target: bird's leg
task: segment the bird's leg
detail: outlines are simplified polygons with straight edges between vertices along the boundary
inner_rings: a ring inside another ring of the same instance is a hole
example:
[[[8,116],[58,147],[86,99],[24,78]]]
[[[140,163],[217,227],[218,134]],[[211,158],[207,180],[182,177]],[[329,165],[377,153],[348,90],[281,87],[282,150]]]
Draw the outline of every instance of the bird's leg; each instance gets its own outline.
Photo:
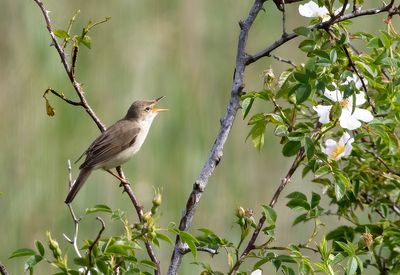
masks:
[[[106,171],[115,177],[119,180],[124,183],[129,184],[129,181],[127,179],[123,178],[118,175],[114,174],[113,172],[109,170],[104,170]]]

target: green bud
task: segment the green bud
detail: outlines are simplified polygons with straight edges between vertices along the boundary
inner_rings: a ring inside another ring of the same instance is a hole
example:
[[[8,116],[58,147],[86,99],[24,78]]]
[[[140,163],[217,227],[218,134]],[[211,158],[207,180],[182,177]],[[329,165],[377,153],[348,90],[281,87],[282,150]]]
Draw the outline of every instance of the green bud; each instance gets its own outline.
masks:
[[[154,206],[160,206],[162,202],[162,197],[160,193],[156,193],[153,198],[152,202]]]
[[[146,223],[147,222],[152,218],[152,214],[149,210],[149,212],[147,212],[143,215],[143,219]]]
[[[275,76],[272,69],[270,68],[271,69],[264,70],[263,74],[265,87],[268,89],[271,89],[275,80]]]
[[[244,208],[240,206],[240,207],[237,208],[236,215],[238,218],[243,218],[245,215],[245,210]]]

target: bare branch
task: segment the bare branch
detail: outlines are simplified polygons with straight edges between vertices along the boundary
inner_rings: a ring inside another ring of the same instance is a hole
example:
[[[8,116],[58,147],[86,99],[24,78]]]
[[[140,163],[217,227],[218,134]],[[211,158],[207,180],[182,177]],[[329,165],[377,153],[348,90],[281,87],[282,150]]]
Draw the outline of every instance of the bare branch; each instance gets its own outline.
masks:
[[[209,248],[207,247],[197,247],[196,250],[199,251],[208,253],[212,256],[213,256],[219,253],[218,250]],[[186,243],[182,246],[181,251],[182,254],[188,254],[186,253],[192,252],[191,251],[188,245]]]
[[[279,56],[275,55],[272,54],[271,56],[275,59],[281,62],[291,65],[293,67],[297,67],[297,65],[290,60],[288,59],[283,58]]]
[[[263,7],[264,0],[255,0],[251,8],[247,17],[244,21],[239,22],[240,30],[236,59],[236,64],[233,79],[230,100],[225,115],[221,121],[221,125],[210,153],[198,177],[193,186],[193,189],[186,204],[184,212],[179,225],[179,230],[184,231],[188,230],[192,222],[194,214],[201,198],[203,192],[207,185],[209,177],[210,177],[219,163],[223,154],[223,149],[238,110],[240,106],[240,95],[244,87],[244,82],[243,78],[246,65],[247,56],[245,51],[246,47],[249,30],[258,14]],[[177,274],[183,256],[182,252],[183,243],[177,235],[175,245],[168,271],[169,275]]]
[[[329,28],[330,25],[347,20],[358,17],[376,14],[387,12],[390,14],[394,12],[399,13],[398,8],[393,7],[393,1],[382,8],[376,8],[364,10],[365,11],[354,12],[337,17],[333,18],[327,21],[319,23],[309,27],[311,29],[323,29]],[[247,56],[246,65],[249,65],[266,56],[269,56],[272,51],[273,51],[287,42],[299,36],[295,33],[290,33],[278,39],[270,45],[257,53]],[[289,4],[288,0],[284,1]]]
[[[62,93],[61,94],[54,90],[50,88],[49,88],[44,92],[43,97],[46,98],[46,94],[49,92],[50,92],[63,100],[69,104],[76,106],[82,106],[82,103],[80,102],[73,101],[69,99]]]
[[[9,275],[9,274],[5,266],[0,262],[0,274],[3,275]]]

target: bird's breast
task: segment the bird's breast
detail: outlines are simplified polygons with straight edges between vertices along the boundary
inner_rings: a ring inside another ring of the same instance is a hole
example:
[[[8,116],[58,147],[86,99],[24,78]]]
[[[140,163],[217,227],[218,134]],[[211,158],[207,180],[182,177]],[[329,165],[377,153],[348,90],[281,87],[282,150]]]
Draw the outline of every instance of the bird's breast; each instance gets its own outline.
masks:
[[[149,129],[149,127],[145,127],[148,125],[144,125],[141,129],[137,135],[135,140],[131,146],[120,152],[114,156],[114,157],[107,161],[101,164],[101,168],[105,169],[106,170],[114,168],[119,166],[123,164],[133,157],[140,149],[144,142],[148,133]]]

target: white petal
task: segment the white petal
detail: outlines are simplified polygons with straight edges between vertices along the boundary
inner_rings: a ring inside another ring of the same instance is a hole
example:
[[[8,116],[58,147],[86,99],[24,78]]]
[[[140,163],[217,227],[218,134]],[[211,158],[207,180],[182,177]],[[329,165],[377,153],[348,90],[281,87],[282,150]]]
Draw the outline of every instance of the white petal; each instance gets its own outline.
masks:
[[[339,141],[339,144],[343,146],[345,146],[347,143],[351,138],[351,136],[346,132],[344,132]]]
[[[327,89],[325,89],[324,95],[329,99],[336,102],[341,101],[343,99],[343,95],[342,94],[339,90],[331,91]]]
[[[330,155],[335,151],[337,146],[337,142],[332,139],[329,139],[325,141],[325,148],[323,148],[323,152],[327,155],[329,156]]]
[[[339,120],[341,127],[349,130],[353,130],[358,128],[361,126],[361,122],[354,116],[351,115],[351,110],[343,109],[340,117]]]
[[[373,116],[370,111],[366,110],[367,109],[355,108],[354,113],[351,115],[355,117],[355,118],[364,122],[368,122],[372,121],[374,117]]]
[[[345,146],[344,155],[345,156],[347,156],[351,154],[352,148],[352,143],[354,142],[354,138],[350,138],[347,142]]]
[[[364,104],[366,101],[365,93],[363,91],[359,91],[361,92],[355,94],[356,98],[356,106],[358,106]]]
[[[318,5],[314,2],[313,1],[309,1],[309,2],[303,5],[302,4],[300,5],[299,6],[298,10],[300,14],[301,15],[305,17],[315,17],[319,15],[316,12],[317,8],[318,10]]]
[[[333,106],[318,105],[316,106],[313,107],[313,108],[317,113],[319,117],[319,122],[323,124],[329,123],[330,121],[329,114],[330,116],[330,111],[332,107]]]
[[[262,275],[262,271],[259,269],[255,270],[249,275]]]

